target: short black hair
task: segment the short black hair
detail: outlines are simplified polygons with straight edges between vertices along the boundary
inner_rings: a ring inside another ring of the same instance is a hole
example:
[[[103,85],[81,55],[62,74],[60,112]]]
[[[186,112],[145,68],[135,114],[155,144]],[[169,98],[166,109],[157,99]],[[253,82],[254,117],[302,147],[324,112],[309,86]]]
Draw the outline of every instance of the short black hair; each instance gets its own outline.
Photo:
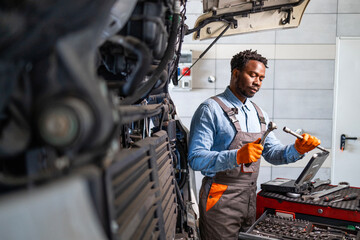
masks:
[[[252,51],[251,49],[249,50],[245,50],[233,56],[231,60],[231,71],[232,73],[234,69],[242,70],[245,66],[249,60],[255,60],[261,62],[265,65],[266,68],[268,68],[267,63],[267,59],[261,55],[256,52],[258,51]]]

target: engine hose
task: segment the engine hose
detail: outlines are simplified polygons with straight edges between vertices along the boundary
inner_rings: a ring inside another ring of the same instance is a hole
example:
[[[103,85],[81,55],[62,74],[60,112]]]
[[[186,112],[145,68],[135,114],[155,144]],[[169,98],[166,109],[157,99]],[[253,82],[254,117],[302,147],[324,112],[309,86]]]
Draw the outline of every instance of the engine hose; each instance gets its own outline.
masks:
[[[159,79],[155,84],[153,88],[155,88],[152,90],[156,90],[163,87],[167,81],[168,79],[168,72],[165,70],[163,70],[160,75],[159,78]],[[154,70],[155,71],[157,67],[156,65],[151,65],[149,69],[151,69],[148,72],[149,75],[153,74]]]
[[[179,141],[177,139],[177,143],[176,145],[180,155],[180,170],[188,168],[187,167],[187,158],[186,153],[183,147]],[[179,188],[182,189],[186,182],[188,178],[188,173],[187,171],[185,172],[181,172],[181,176],[179,182]]]
[[[120,88],[120,94],[123,96],[128,96],[133,94],[138,85],[144,78],[146,76],[147,70],[151,62],[151,54],[147,46],[138,39],[130,36],[125,37],[117,35],[111,37],[108,41],[122,46],[134,53],[137,57],[137,63],[131,73],[125,84],[122,82],[109,82],[108,86],[111,88],[118,87]]]
[[[140,99],[144,98],[151,90],[154,85],[155,85],[163,71],[166,67],[168,63],[173,57],[177,38],[177,30],[179,23],[179,14],[174,14],[173,17],[173,22],[171,32],[169,39],[167,48],[161,61],[159,65],[150,78],[144,85],[142,85],[134,95],[127,97],[120,102],[121,105],[127,105],[132,104],[139,100]]]

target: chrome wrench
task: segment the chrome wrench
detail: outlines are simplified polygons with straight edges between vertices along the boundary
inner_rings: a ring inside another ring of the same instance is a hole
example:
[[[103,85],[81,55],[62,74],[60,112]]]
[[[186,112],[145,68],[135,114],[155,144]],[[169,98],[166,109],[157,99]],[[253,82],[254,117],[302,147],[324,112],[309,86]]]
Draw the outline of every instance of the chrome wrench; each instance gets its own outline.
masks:
[[[269,133],[274,130],[278,128],[277,127],[275,123],[271,122],[269,122],[267,130],[266,130],[261,139],[260,144],[263,145],[264,145],[265,140]]]
[[[317,180],[316,178],[312,184],[311,184],[314,189],[322,185],[327,185],[331,183],[330,179],[324,180],[320,180],[318,177]]]
[[[324,190],[312,193],[308,195],[304,195],[300,198],[305,201],[308,200],[317,201],[321,200],[319,199],[324,196],[338,191],[342,189],[349,188],[349,183],[345,182],[340,182],[337,187],[336,187],[329,189]]]
[[[304,137],[291,130],[285,126],[283,129],[283,131],[292,135],[300,139],[304,139],[302,138]],[[323,151],[328,152],[328,150],[327,150],[321,146],[320,145],[315,148],[317,148]]]

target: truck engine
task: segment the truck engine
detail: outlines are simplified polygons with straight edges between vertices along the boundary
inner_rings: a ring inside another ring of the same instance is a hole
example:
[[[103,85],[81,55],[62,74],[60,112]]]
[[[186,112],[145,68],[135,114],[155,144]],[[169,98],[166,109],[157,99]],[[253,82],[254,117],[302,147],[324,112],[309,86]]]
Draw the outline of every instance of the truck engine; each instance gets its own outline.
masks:
[[[176,109],[167,91],[170,80],[176,82],[177,64],[184,32],[185,2],[173,1],[112,1],[44,1],[1,2],[1,101],[1,142],[0,146],[1,164],[0,186],[3,199],[1,208],[6,209],[2,218],[7,218],[1,229],[3,239],[19,239],[25,237],[35,239],[173,239],[177,236],[196,238],[195,215],[192,208],[187,160],[187,130],[176,117]],[[13,230],[11,223],[21,221],[22,233]],[[15,219],[23,205],[27,210],[21,213],[23,220]],[[78,227],[72,227],[70,222],[80,220]]]

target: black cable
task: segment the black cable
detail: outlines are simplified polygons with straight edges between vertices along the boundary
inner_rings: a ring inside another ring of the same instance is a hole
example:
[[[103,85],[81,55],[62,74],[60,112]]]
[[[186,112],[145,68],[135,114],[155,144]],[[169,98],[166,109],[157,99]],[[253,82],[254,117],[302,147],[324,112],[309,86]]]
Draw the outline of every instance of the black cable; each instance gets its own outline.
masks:
[[[164,106],[164,104],[152,104],[150,105],[136,105],[120,106],[117,108],[120,118],[120,124],[132,123],[132,122],[140,120],[145,118],[154,116],[159,114],[163,112]]]
[[[182,76],[177,80],[180,81],[183,76],[187,74],[190,70],[210,49],[218,40],[219,38],[223,36],[224,33],[228,30],[231,25],[231,23],[229,23],[226,27],[214,40],[205,50],[193,64],[188,68],[186,72],[182,74]]]

